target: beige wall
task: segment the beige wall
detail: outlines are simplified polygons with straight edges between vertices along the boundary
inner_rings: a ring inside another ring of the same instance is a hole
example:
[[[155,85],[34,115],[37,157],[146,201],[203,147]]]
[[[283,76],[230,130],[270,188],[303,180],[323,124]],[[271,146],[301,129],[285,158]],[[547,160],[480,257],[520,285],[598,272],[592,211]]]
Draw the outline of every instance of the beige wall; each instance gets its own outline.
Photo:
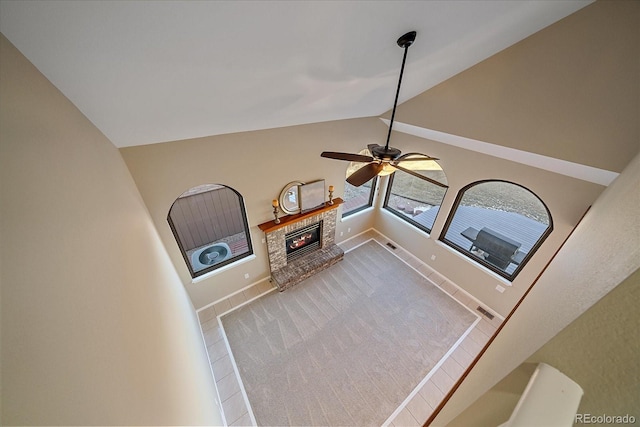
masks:
[[[640,49],[640,2],[609,1],[594,3],[403,105],[412,123],[515,148],[531,147],[531,151],[615,171],[625,169],[615,182],[603,192],[578,228],[511,319],[438,417],[434,425],[444,425],[533,353],[640,266],[640,228],[637,213],[640,209],[638,192],[640,175],[639,139],[640,95],[638,53]],[[458,105],[460,115],[451,115]]]
[[[375,118],[365,118],[217,136],[121,149],[122,154],[149,210],[164,244],[196,307],[200,308],[270,275],[263,232],[258,229],[259,224],[273,219],[271,201],[278,197],[283,187],[290,181],[311,181],[324,178],[327,185],[335,185],[335,197],[343,196],[345,173],[349,163],[321,158],[320,153],[325,150],[356,152],[385,138],[385,125]],[[191,283],[191,278],[166,219],[170,207],[178,196],[191,187],[207,183],[217,183],[229,186],[240,192],[244,198],[256,258],[196,283]],[[340,241],[372,227],[373,214],[369,212],[345,220],[337,225],[337,240]]]
[[[0,48],[0,180],[2,328],[2,425],[151,425],[218,424],[222,421],[215,404],[215,389],[195,313],[118,150],[1,35]]]
[[[591,5],[400,106],[396,117],[403,122],[599,167],[619,172],[637,150],[640,91],[637,82],[638,61],[632,61],[638,49],[637,29],[629,17],[638,7],[609,2]],[[268,262],[257,224],[271,219],[270,200],[276,197],[285,183],[294,180],[305,181],[324,178],[341,196],[346,163],[319,158],[319,154],[325,150],[357,152],[369,143],[383,143],[386,135],[385,128],[375,117],[226,135],[129,148],[121,150],[172,260],[196,307],[201,307],[268,276]],[[501,314],[506,315],[604,187],[554,173],[420,138],[395,132],[391,143],[406,152],[421,151],[439,157],[449,179],[450,187],[431,237],[416,235],[415,230],[396,218],[376,211],[350,219],[338,226],[338,241],[373,226],[433,266],[445,276]],[[523,185],[536,193],[549,206],[554,222],[554,232],[511,285],[436,241],[459,188],[480,179],[504,179]],[[193,284],[166,221],[168,209],[179,194],[193,186],[209,182],[230,185],[245,197],[256,259]],[[496,284],[507,288],[504,293],[496,292]]]
[[[640,317],[637,310],[640,305],[640,270],[636,270],[633,274],[531,356],[528,360],[529,364],[542,362],[552,365],[581,385],[585,392],[578,409],[578,413],[633,415],[640,421],[640,409],[638,405],[638,395],[640,384],[640,365],[637,358],[640,353],[640,342],[638,335],[640,328]]]
[[[441,159],[440,163],[447,174],[449,187],[430,236],[416,232],[413,227],[391,215],[381,212],[376,217],[375,228],[394,240],[437,271],[500,314],[506,316],[550,259],[584,213],[602,191],[602,186],[486,155],[404,134],[396,133],[393,140],[408,151],[424,152]],[[449,212],[460,189],[469,183],[484,179],[497,179],[510,181],[524,186],[539,196],[546,204],[552,215],[554,230],[528,263],[511,283],[468,259],[437,240],[443,230]],[[496,290],[497,284],[506,289],[502,294]],[[435,255],[436,259],[431,261],[431,255]]]
[[[617,172],[621,171],[640,150],[640,85],[637,80],[640,73],[640,2],[610,1],[590,5],[399,106],[395,118],[404,123]],[[393,142],[407,151],[422,151],[439,158],[451,185],[442,206],[445,211],[449,210],[459,189],[468,183],[484,179],[504,179],[523,185],[533,191],[547,204],[554,221],[554,231],[503,295],[495,291],[496,285],[506,286],[500,279],[437,242],[447,217],[438,215],[431,238],[411,232],[411,227],[381,213],[376,219],[375,226],[379,231],[393,238],[451,280],[501,314],[506,316],[603,188],[597,185],[417,137],[395,133]]]
[[[637,362],[640,342],[637,338],[640,327],[640,318],[637,314],[637,308],[640,303],[640,269],[635,272],[547,343],[524,363],[510,373],[451,422],[448,427],[476,425],[499,425],[508,419],[516,405],[536,365],[542,362],[555,367],[578,383],[585,391],[578,409],[579,414],[605,415],[631,415],[640,420],[640,411],[637,404],[640,366]]]
[[[385,137],[385,126],[378,119],[370,118],[307,125],[126,148],[121,151],[177,269],[196,307],[204,306],[269,275],[268,261],[260,230],[256,226],[272,218],[270,202],[287,182],[294,180],[308,181],[321,178],[334,185],[338,196],[343,194],[345,172],[348,163],[320,158],[323,150],[356,152],[370,142],[378,142]],[[449,179],[450,188],[447,193],[442,212],[447,213],[459,189],[474,180],[490,178],[510,180],[529,187],[546,202],[553,216],[555,230],[544,245],[511,286],[491,272],[476,265],[436,241],[447,215],[438,215],[432,238],[417,234],[413,228],[398,218],[375,211],[349,218],[338,225],[337,240],[341,241],[371,227],[375,228],[403,246],[502,315],[507,314],[586,210],[602,190],[601,186],[492,157],[403,134],[394,133],[392,142],[406,151],[426,152],[440,158]],[[245,200],[256,258],[200,282],[192,283],[188,272],[166,220],[167,212],[178,195],[189,188],[204,183],[219,183],[231,186],[240,192]],[[508,288],[503,294],[494,290],[498,283]],[[385,180],[382,180],[379,194],[383,197]],[[429,260],[432,254],[438,255],[435,261]]]
[[[553,157],[616,172],[620,172],[637,152],[640,139],[640,89],[638,85],[640,41],[640,1],[596,1],[582,9],[399,106],[396,116],[401,122]]]
[[[640,220],[638,216],[640,209],[640,155],[637,155],[614,182],[603,192],[530,292],[436,419],[434,425],[445,425],[496,383],[523,362],[575,319],[633,273],[640,268]],[[619,333],[618,323],[628,316],[636,323],[638,314],[636,309],[631,310],[623,304],[620,308],[628,311],[613,319],[611,326],[607,323],[601,333],[615,335]],[[611,353],[603,354],[598,366],[589,369],[604,369],[606,363],[617,363],[617,348],[613,348]],[[616,384],[606,383],[597,393],[615,389]],[[589,347],[582,347],[574,351],[587,352]],[[628,358],[628,350],[622,350],[621,355]],[[620,369],[625,368],[624,361],[620,359]],[[612,338],[616,346],[620,344],[619,340]],[[589,333],[580,327],[580,333]],[[602,377],[609,378],[609,374],[605,372]],[[584,363],[578,369],[586,369]]]
[[[640,2],[611,1],[594,3],[399,106],[396,117],[404,123],[613,171],[620,172],[640,149],[640,87],[638,83],[640,42]],[[537,253],[502,295],[494,289],[501,281],[437,242],[446,217],[439,214],[432,233],[433,239],[409,234],[411,228],[383,215],[376,218],[376,228],[399,242],[457,284],[503,315],[507,314],[599,193],[599,186],[488,156],[406,135],[394,135],[396,144],[439,157],[451,185],[443,204],[444,209],[450,208],[459,189],[466,184],[483,179],[505,179],[521,184],[533,191],[547,204],[554,221],[554,231]],[[430,255],[436,255],[436,261],[430,261]]]
[[[213,390],[193,313],[182,283],[197,309],[269,275],[268,263],[258,224],[271,219],[270,202],[288,181],[325,179],[341,197],[347,163],[319,158],[323,150],[356,152],[370,143],[384,143],[387,128],[376,118],[355,119],[133,147],[118,151],[3,38],[1,71],[2,227],[2,421],[6,423],[159,424],[217,423],[217,412],[209,405]],[[612,1],[593,4],[400,106],[396,117],[403,122],[620,172],[638,150],[638,15],[639,3]],[[589,215],[522,308],[439,419],[449,419],[527,357],[636,268],[637,252],[619,252],[639,242],[621,227],[637,223],[637,200],[622,197],[638,187],[637,161],[597,201]],[[435,268],[504,315],[550,257],[586,208],[597,198],[603,187],[427,140],[395,133],[391,143],[405,151],[422,151],[441,158],[451,185],[442,208],[446,212],[460,187],[478,179],[495,178],[511,180],[534,190],[550,207],[556,230],[504,295],[493,290],[501,281],[393,218],[371,211],[338,224],[338,242],[373,226],[425,260],[435,253]],[[237,189],[245,198],[256,259],[193,284],[165,218],[172,203],[186,188],[205,183],[221,183]],[[441,215],[436,221],[434,238],[446,219]]]

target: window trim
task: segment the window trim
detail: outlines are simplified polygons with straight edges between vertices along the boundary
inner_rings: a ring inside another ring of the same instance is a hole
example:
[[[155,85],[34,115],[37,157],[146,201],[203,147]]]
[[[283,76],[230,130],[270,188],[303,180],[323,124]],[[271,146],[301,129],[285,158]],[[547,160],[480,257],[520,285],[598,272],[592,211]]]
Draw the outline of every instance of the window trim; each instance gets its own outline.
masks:
[[[246,256],[236,261],[231,264],[228,264],[214,270],[190,279],[192,284],[198,283],[216,275],[224,272],[239,265],[256,259],[256,254],[251,254],[248,256]]]
[[[523,185],[510,181],[498,179],[488,179],[471,182],[460,189],[452,206],[449,211],[448,215],[439,237],[438,241],[461,254],[463,256],[507,280],[512,283],[518,275],[548,237],[554,229],[552,215],[544,201],[534,192]],[[473,254],[468,250],[460,247],[454,243],[445,239],[446,234],[465,193],[468,190],[475,186],[490,182],[501,182],[511,184],[519,187],[527,191],[536,197],[540,202],[546,211],[549,223],[545,232],[541,234],[539,238],[512,273],[510,274],[485,260]]]
[[[411,218],[407,216],[402,214],[388,205],[388,200],[390,195],[391,189],[391,180],[390,178],[385,197],[384,202],[382,208],[387,212],[399,218],[403,221],[420,230],[430,235],[431,235],[432,230],[419,223]],[[436,216],[440,214],[440,211]]]
[[[182,194],[198,186],[195,186],[188,189],[175,199],[168,211],[167,218],[172,233],[191,276],[192,281],[206,274],[208,274],[242,260],[254,254],[247,214],[243,196],[238,191],[233,188],[223,184],[214,184],[220,185],[234,192],[238,198],[243,225],[247,239],[247,252],[232,257],[219,263],[195,272],[187,255],[182,242],[179,238],[176,228],[171,217],[171,213],[174,206]]]
[[[428,228],[406,216],[389,206],[389,199],[391,195],[391,192],[396,171],[392,174],[388,178],[384,201],[382,207],[385,210],[431,236],[432,228],[434,227]],[[418,153],[408,153],[400,157],[401,158],[414,155],[420,155],[424,156],[424,154]],[[445,189],[445,192],[442,199],[443,201],[445,199],[447,191],[449,190],[449,186],[441,183]],[[437,185],[427,179],[422,179],[434,186]],[[434,220],[434,224],[441,211],[440,208]],[[411,175],[413,178],[420,179],[418,177]]]

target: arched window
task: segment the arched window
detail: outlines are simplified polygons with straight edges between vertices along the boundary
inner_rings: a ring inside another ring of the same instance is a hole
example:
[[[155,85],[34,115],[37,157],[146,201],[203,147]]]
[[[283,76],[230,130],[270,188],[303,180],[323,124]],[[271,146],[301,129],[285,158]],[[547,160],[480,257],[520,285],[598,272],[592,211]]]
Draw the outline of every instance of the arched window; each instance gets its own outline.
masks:
[[[440,238],[446,244],[500,275],[512,281],[553,229],[552,218],[545,204],[531,191],[517,184],[495,180],[472,183],[463,188],[458,195]]]
[[[193,279],[197,277],[248,256],[253,253],[245,209],[242,197],[238,192],[227,186],[216,184],[205,184],[190,189],[178,197],[171,207],[167,219]]]
[[[400,170],[395,171],[390,177],[385,198],[384,208],[402,219],[423,230],[430,233],[442,201],[448,188],[446,175],[438,163],[433,160],[417,160],[399,163],[403,168],[412,170],[421,176],[412,175]],[[400,157],[403,159],[417,159],[424,158],[424,154],[410,153]]]
[[[342,218],[368,208],[372,206],[374,197],[377,180],[377,175],[375,177],[359,187],[354,186],[345,181],[342,210]],[[347,168],[346,174],[346,178],[366,164],[361,162],[351,162]],[[359,151],[359,154],[364,155],[371,156],[371,152],[367,149]]]

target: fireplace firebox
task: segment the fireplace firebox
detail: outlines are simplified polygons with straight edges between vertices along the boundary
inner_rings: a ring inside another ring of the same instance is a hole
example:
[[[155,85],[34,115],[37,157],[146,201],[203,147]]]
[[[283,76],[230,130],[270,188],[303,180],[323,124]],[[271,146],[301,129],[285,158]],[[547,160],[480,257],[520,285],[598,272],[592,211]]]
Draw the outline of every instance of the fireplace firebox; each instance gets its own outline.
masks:
[[[316,250],[321,247],[322,225],[322,221],[299,229],[285,235],[286,255],[288,261],[298,258]]]

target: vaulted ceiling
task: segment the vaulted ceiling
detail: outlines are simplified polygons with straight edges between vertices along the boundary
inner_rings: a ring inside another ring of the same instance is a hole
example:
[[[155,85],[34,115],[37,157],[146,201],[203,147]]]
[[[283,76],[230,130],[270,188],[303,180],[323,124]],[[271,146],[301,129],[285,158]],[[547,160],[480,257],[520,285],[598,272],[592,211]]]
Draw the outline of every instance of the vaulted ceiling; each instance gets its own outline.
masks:
[[[409,30],[417,30],[417,40],[410,50],[400,101],[407,100],[583,7],[591,1],[268,1],[260,2],[226,1],[194,2],[185,1],[0,1],[0,31],[118,147],[140,145],[205,136],[383,114],[392,106],[402,55],[395,39]]]

